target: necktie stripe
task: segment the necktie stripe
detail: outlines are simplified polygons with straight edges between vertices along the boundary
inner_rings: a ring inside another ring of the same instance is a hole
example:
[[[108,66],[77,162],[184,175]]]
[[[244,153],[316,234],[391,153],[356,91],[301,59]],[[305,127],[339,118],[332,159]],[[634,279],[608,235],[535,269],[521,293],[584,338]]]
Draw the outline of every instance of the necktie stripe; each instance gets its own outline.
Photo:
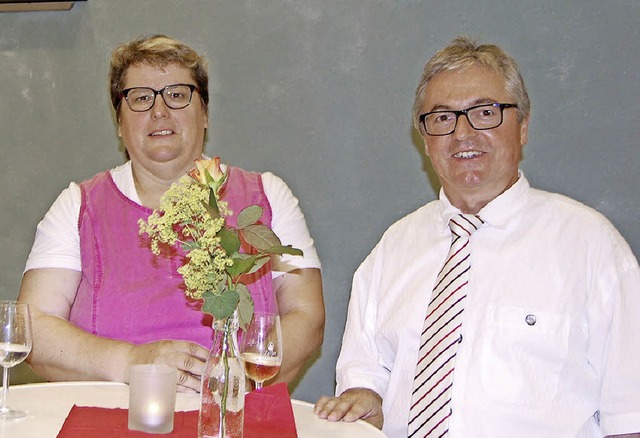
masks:
[[[448,263],[450,263],[450,260],[454,259],[457,255],[461,253],[461,252],[466,255],[466,254],[467,253],[463,252],[468,245],[468,241],[466,239],[461,246],[455,244],[460,240],[456,238],[456,240],[452,242],[451,248],[447,258],[444,263],[441,272],[444,271],[444,270]],[[440,272],[439,275],[441,274]]]
[[[419,360],[418,363],[419,364],[438,346],[448,338],[454,333],[461,327],[461,324],[454,326],[447,334],[446,334],[436,343],[428,350],[426,354],[422,355]],[[421,343],[421,348],[426,345],[427,341],[425,341],[422,345]],[[458,342],[458,339],[456,339],[455,342]]]
[[[424,393],[419,399],[415,401],[411,408],[412,409],[418,405],[428,394],[430,394],[431,390],[429,390]],[[453,372],[453,368],[449,372],[442,376],[440,380],[437,383],[441,382],[448,377],[449,374]],[[423,410],[430,406],[437,398],[441,395],[438,395],[438,397],[435,397],[428,405],[427,404]],[[442,391],[443,394],[447,391],[448,387],[445,387]],[[410,423],[414,421],[415,417],[414,418],[410,420]]]
[[[484,221],[477,216],[473,216],[478,220],[473,220],[473,221],[467,216],[469,215],[460,215],[461,219],[468,223],[472,228],[473,226],[473,231],[467,233],[470,235],[477,230],[482,223],[484,223]]]
[[[468,236],[471,235],[471,234],[468,228],[466,228],[462,223],[461,225],[461,220],[456,221],[455,219],[451,219],[451,222],[457,226],[456,229],[452,227],[453,231],[452,232],[457,235],[458,235],[462,234],[457,231],[459,230],[464,231]],[[471,225],[471,229],[472,227],[475,231],[475,228],[470,222],[465,220],[466,223]]]
[[[439,290],[442,283],[455,269],[468,261],[469,257],[467,256],[446,271],[443,270],[439,276],[439,280],[433,290]],[[461,275],[466,273],[468,268],[462,271],[459,275],[450,281],[453,281]],[[448,285],[443,287],[448,288]],[[443,269],[447,267],[445,266]]]
[[[454,336],[455,332],[460,328],[460,324],[452,329],[448,335],[444,337],[437,343],[431,347],[426,355],[422,359],[419,363],[422,363],[423,359],[429,358],[429,361],[425,362],[424,368],[426,369],[430,366],[451,348],[455,347],[455,343],[459,342],[459,336]],[[416,373],[416,377],[418,377],[420,373]],[[451,340],[451,335],[455,337]],[[438,351],[438,346],[440,348]],[[444,342],[448,341],[449,343]]]
[[[458,239],[456,239],[453,243],[451,247],[453,248],[457,248],[456,252],[451,253],[451,255],[447,258],[443,267],[443,271],[446,266],[446,265],[468,246],[468,241],[465,241],[462,246],[461,245],[458,249],[456,244],[456,243]]]
[[[423,356],[420,362],[421,364],[423,360],[428,359],[420,368],[416,370],[416,380],[420,377],[422,373],[431,367],[433,368],[433,364],[443,355],[449,351],[453,349],[451,356],[447,360],[447,361],[455,356],[455,343],[459,341],[459,337],[454,339],[447,344],[440,344],[441,350],[436,351],[433,347],[427,355]],[[432,377],[431,375],[427,380]],[[456,327],[456,331],[457,329],[460,327]]]
[[[462,314],[463,309],[460,310],[443,323],[438,325],[438,323],[446,313],[444,313],[435,321],[426,328],[425,337],[427,333],[431,334],[427,338],[426,344],[432,339],[449,324]],[[458,299],[455,304],[460,302],[467,296],[463,296]],[[428,330],[431,329],[431,331]]]
[[[416,373],[415,381],[417,384],[412,393],[414,396],[424,389],[424,385],[435,379],[437,384],[442,374],[441,369],[447,376],[450,372],[446,370],[453,371],[453,366],[448,366],[445,370],[444,368],[447,364],[455,359],[456,353],[454,347],[457,340],[446,346],[443,350],[437,354],[439,355],[425,365],[420,371]],[[422,376],[422,374],[427,371],[432,371],[432,373],[426,377],[426,379],[420,383],[417,383]],[[441,364],[435,368],[435,362],[442,358],[446,353],[450,354],[443,360],[441,360]]]
[[[441,393],[437,395],[435,399],[429,403],[429,405],[419,413],[426,413],[426,408],[435,407],[434,408],[432,413],[428,415],[428,416],[425,420],[425,422],[433,418],[439,414],[441,414],[443,409],[446,408],[447,404],[449,403],[449,399],[441,400],[439,405],[434,406],[435,402],[438,401],[438,397],[445,395],[450,389],[450,385],[445,387]],[[416,418],[411,419],[409,424],[410,424],[419,417],[414,417]],[[443,412],[446,414],[446,411]]]
[[[434,294],[438,294],[433,298],[432,303],[435,303],[445,290],[451,289],[452,286],[455,281],[464,277],[465,277],[468,270],[468,268],[462,271],[455,277],[450,280],[445,286],[441,288],[439,284],[434,290]],[[465,283],[462,284],[466,284],[466,281]]]
[[[451,223],[452,222],[467,233],[467,235],[471,236],[471,234],[477,230],[484,221],[477,216],[465,215],[457,215],[456,217],[451,219]]]
[[[428,422],[432,422],[432,426],[424,436],[427,437],[447,420],[451,413],[445,412],[442,418],[436,417],[437,414],[442,413],[441,411],[449,404],[449,400],[437,409],[431,416],[427,417],[423,423],[419,427],[416,431],[417,432],[421,429],[426,426]],[[449,430],[445,430],[443,434],[438,436],[442,437],[447,435],[445,433]],[[415,432],[408,436],[411,437],[416,433]],[[444,426],[446,427],[446,423]]]
[[[451,393],[457,349],[461,339],[458,335],[462,326],[462,317],[469,285],[468,280],[470,265],[470,237],[484,223],[478,216],[461,214],[452,218],[449,224],[451,231],[451,247],[437,277],[424,321],[411,401],[408,429],[408,437],[446,437],[448,433],[448,422],[451,415]]]
[[[431,371],[431,374],[427,376],[427,378],[416,386],[411,394],[415,396],[420,393],[424,389],[424,385],[431,381],[438,381],[440,375],[445,374],[450,374],[449,371],[453,371],[453,366],[448,366],[455,358],[455,352],[454,352],[439,364],[437,368],[428,371]],[[419,374],[418,379],[420,378],[422,373],[428,369],[424,368]]]
[[[435,313],[454,296],[457,291],[467,283],[462,283],[459,287],[455,289],[440,302],[441,303],[436,304],[432,302],[436,307],[426,316],[429,318],[435,318]],[[423,335],[426,330],[426,327],[423,331]],[[442,313],[446,313],[446,309],[445,311]]]

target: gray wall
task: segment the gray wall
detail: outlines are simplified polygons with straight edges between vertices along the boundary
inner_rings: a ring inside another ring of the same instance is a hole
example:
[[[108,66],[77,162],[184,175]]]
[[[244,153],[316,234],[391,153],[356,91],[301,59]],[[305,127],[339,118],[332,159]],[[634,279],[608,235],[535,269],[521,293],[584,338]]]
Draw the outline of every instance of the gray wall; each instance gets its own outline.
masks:
[[[605,213],[628,239],[636,254],[640,254],[640,231],[635,227],[639,210],[640,162],[638,117],[640,106],[640,3],[636,0],[573,0],[559,1],[451,0],[447,2],[409,0],[155,0],[87,0],[67,12],[0,13],[0,199],[2,206],[0,221],[0,298],[15,298],[36,225],[60,191],[72,180],[82,180],[122,162],[106,89],[107,59],[114,46],[141,34],[166,33],[185,41],[209,56],[211,79],[210,135],[207,152],[251,170],[270,170],[284,178],[300,199],[323,262],[327,323],[325,342],[322,352],[293,395],[311,401],[333,390],[334,366],[342,335],[352,273],[391,223],[435,196],[429,165],[411,125],[412,95],[427,56],[461,32],[501,44],[519,60],[533,100],[532,122],[522,167],[533,185],[572,196]]]

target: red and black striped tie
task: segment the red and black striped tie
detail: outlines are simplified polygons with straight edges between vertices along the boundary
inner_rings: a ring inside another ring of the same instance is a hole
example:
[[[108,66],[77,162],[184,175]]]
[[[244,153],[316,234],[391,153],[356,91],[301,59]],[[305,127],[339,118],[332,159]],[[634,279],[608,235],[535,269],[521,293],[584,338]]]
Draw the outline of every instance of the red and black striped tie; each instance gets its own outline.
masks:
[[[451,219],[449,225],[452,235],[451,247],[436,281],[424,322],[411,402],[409,426],[409,437],[446,437],[448,430],[448,420],[451,414],[450,402],[456,351],[461,338],[460,332],[465,301],[467,293],[468,274],[470,267],[470,236],[484,223],[477,215],[458,214]]]

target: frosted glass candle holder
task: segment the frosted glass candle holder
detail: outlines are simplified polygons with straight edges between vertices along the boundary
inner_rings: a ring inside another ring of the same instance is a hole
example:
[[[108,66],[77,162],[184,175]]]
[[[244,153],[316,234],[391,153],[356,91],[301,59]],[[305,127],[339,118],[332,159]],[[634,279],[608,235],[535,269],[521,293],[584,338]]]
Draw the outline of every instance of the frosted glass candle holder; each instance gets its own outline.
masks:
[[[149,433],[163,434],[172,432],[173,428],[177,383],[177,369],[166,365],[144,364],[142,365],[135,365],[130,368],[129,383],[129,395],[128,428]]]

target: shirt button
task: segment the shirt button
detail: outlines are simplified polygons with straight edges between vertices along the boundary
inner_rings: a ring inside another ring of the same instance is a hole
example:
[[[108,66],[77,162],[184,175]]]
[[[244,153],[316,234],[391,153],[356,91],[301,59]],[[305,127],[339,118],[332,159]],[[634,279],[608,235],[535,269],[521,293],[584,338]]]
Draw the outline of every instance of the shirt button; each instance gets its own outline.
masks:
[[[525,322],[530,326],[532,326],[536,324],[537,320],[536,316],[532,314],[528,314],[525,318]]]

